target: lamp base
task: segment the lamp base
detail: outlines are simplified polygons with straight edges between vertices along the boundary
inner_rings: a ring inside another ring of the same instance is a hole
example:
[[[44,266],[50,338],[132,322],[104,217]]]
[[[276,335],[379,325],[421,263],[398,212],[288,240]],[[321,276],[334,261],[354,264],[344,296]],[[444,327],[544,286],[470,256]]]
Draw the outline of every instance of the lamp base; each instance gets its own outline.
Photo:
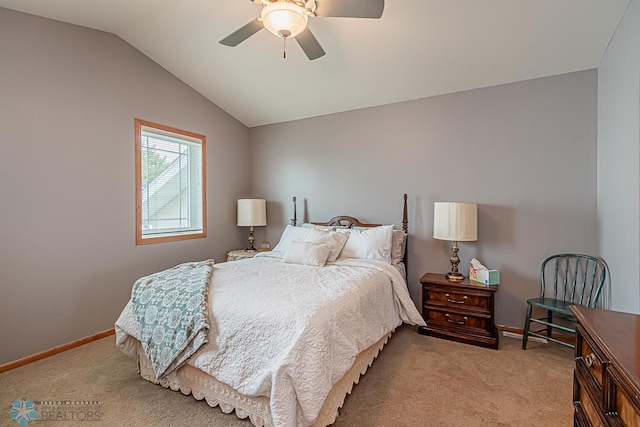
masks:
[[[446,274],[446,279],[452,282],[459,282],[464,280],[466,278],[465,277],[462,273],[452,271]]]
[[[460,259],[458,256],[458,242],[454,240],[452,248],[452,254],[450,258],[451,266],[451,271],[446,274],[447,281],[455,282],[459,282],[464,280],[464,275],[458,271],[458,266]]]
[[[254,242],[255,240],[253,226],[250,226],[250,231],[248,240],[249,244],[249,246],[244,250],[247,252],[257,252],[257,251],[254,246]]]

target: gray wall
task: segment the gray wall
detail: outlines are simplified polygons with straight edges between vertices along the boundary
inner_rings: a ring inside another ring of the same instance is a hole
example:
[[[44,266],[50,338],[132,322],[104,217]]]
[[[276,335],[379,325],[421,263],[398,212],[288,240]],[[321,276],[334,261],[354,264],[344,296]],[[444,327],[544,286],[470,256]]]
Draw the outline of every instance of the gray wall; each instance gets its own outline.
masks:
[[[598,204],[599,244],[602,254],[611,266],[613,280],[611,306],[615,310],[640,313],[639,270],[640,253],[639,248],[639,112],[640,36],[640,0],[632,0],[628,9],[599,67],[598,80]]]
[[[339,214],[350,214],[367,221],[400,224],[402,193],[409,193],[409,286],[414,302],[420,299],[419,277],[426,272],[446,272],[449,268],[450,244],[431,238],[433,201],[471,201],[479,204],[479,241],[461,244],[461,269],[467,269],[473,256],[489,267],[501,269],[501,285],[496,297],[497,323],[522,328],[527,298],[538,294],[540,262],[554,252],[571,251],[597,254],[596,187],[596,125],[597,71],[591,70],[575,73],[435,97],[251,129],[252,193],[268,199],[269,225],[256,240],[266,239],[275,244],[292,211],[290,198],[296,194],[301,214],[306,209],[310,220],[323,220]]]
[[[244,244],[235,224],[235,199],[249,195],[250,179],[242,165],[249,154],[249,136],[247,128],[116,36],[0,8],[0,195],[0,364],[111,328],[128,299],[134,279],[184,261],[211,258],[222,260],[229,249]],[[196,240],[139,246],[135,246],[134,121],[136,117],[207,135],[208,238]]]

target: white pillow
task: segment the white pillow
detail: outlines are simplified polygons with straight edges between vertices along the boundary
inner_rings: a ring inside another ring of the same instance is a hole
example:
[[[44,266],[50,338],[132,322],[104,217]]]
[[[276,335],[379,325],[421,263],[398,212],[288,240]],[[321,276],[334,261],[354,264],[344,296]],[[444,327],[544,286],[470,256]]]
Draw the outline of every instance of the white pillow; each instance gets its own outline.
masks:
[[[293,240],[298,240],[305,241],[308,234],[311,229],[307,228],[296,227],[289,225],[287,225],[281,236],[279,243],[273,248],[273,251],[279,251],[286,252],[289,248],[290,245]]]
[[[345,245],[340,254],[340,258],[353,258],[379,260],[391,263],[391,250],[393,227],[392,225],[361,229],[337,229],[336,232],[343,233],[348,233],[349,237]]]
[[[349,235],[345,233],[340,233],[333,231],[328,231],[316,228],[310,230],[306,240],[312,242],[322,244],[327,244],[331,249],[331,251],[327,261],[334,262],[338,257],[348,239]]]
[[[283,258],[283,262],[315,266],[324,266],[331,250],[330,245],[303,241],[292,241]]]
[[[394,229],[392,233],[391,261],[392,265],[397,265],[402,262],[406,248],[406,241],[407,237],[406,233],[402,230],[398,230]]]

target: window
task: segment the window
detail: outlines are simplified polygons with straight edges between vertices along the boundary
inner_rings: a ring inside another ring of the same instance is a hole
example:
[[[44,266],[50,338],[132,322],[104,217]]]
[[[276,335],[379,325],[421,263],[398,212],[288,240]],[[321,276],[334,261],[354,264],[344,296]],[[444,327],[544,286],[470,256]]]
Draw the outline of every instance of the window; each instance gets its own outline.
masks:
[[[206,237],[206,136],[136,119],[135,121],[136,147],[136,244],[143,244]]]

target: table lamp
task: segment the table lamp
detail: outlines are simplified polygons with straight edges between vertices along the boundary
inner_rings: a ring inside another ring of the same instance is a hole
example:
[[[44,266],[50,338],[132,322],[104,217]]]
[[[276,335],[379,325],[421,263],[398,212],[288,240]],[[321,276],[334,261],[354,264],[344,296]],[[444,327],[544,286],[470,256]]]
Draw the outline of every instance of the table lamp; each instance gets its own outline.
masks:
[[[453,241],[452,252],[450,260],[452,266],[450,272],[446,274],[446,278],[450,281],[455,282],[462,281],[465,276],[458,271],[458,266],[460,259],[458,256],[458,241],[477,241],[477,204],[461,202],[434,202],[434,220],[433,239]]]
[[[266,226],[266,201],[263,199],[237,199],[237,226],[249,226],[250,230],[248,239],[249,245],[246,250],[248,252],[256,252],[254,245],[255,237],[254,239],[253,228],[255,226]]]

